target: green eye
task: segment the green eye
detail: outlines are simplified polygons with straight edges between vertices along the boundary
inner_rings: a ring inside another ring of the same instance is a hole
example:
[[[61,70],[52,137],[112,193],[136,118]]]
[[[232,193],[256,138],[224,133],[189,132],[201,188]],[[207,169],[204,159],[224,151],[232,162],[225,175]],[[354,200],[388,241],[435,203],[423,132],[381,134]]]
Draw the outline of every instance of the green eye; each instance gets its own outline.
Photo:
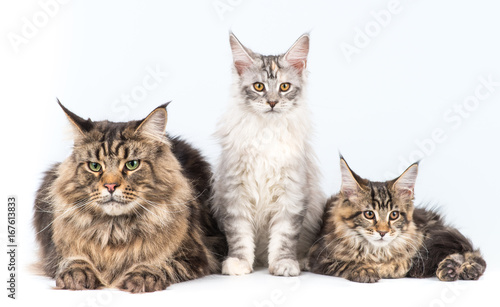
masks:
[[[132,160],[127,162],[126,161],[125,165],[127,169],[131,171],[137,169],[140,163],[139,164],[139,160]]]
[[[101,171],[102,167],[99,163],[93,162],[89,162],[88,165],[91,171],[96,172],[97,172]]]

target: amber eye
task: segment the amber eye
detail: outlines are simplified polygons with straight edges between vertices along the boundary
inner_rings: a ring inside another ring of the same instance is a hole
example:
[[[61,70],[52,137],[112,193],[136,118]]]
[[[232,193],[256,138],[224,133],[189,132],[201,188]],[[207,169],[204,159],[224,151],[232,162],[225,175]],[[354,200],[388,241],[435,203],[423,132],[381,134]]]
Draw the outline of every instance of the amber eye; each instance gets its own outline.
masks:
[[[259,92],[262,92],[264,90],[264,86],[263,83],[257,82],[253,84],[254,89]]]
[[[394,220],[398,219],[400,215],[399,211],[392,211],[390,214],[390,220]]]
[[[363,213],[365,218],[370,219],[374,219],[375,215],[373,211],[364,211],[364,213]]]
[[[290,88],[290,83],[282,83],[280,86],[280,90],[283,92],[285,92],[289,90]]]

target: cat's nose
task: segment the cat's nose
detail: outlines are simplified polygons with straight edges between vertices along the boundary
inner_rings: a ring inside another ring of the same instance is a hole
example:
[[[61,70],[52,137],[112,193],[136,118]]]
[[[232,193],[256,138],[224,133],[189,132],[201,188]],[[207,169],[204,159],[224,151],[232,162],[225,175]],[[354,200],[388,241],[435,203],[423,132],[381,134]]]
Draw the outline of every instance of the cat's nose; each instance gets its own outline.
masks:
[[[278,101],[268,101],[267,103],[269,104],[272,109],[278,104]]]
[[[106,187],[108,191],[108,192],[112,193],[116,190],[114,189],[119,186],[119,184],[113,183],[108,183],[104,184],[104,187]]]
[[[382,238],[383,237],[387,234],[387,231],[378,231],[378,232]]]

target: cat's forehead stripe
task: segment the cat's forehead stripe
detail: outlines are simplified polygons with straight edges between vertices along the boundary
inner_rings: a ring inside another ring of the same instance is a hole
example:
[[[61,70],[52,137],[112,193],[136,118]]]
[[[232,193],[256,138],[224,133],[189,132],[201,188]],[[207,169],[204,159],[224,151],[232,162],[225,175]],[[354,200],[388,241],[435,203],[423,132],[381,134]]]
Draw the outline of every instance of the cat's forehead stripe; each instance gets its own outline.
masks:
[[[392,210],[393,206],[391,195],[385,186],[383,187],[371,184],[370,186],[371,188],[371,196],[373,205],[375,209],[386,209],[388,208]]]
[[[108,129],[102,133],[102,136],[97,143],[93,153],[89,150],[86,154],[90,157],[92,156],[95,158],[101,160],[108,156],[119,156],[125,159],[130,155],[130,149],[127,145],[127,141],[124,137],[122,133],[121,129]]]
[[[279,68],[281,68],[279,64],[279,57],[277,56],[263,56],[261,57],[263,64],[262,69],[265,70],[269,79],[276,79],[277,77],[278,72]]]

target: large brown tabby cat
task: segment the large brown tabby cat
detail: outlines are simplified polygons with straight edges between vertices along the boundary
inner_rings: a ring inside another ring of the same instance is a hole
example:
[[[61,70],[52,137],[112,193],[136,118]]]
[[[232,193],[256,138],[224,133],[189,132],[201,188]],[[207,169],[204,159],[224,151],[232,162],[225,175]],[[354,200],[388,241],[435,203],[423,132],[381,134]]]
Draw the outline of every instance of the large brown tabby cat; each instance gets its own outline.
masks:
[[[219,270],[219,263],[225,249],[224,237],[218,230],[209,209],[211,171],[209,165],[197,151],[184,141],[165,135],[167,117],[166,104],[157,108],[143,120],[119,123],[85,120],[61,106],[72,124],[75,132],[73,152],[64,162],[56,164],[47,172],[37,195],[35,206],[34,223],[41,248],[43,269],[48,276],[55,278],[57,287],[76,290],[103,287],[115,287],[135,293],[163,290],[170,284],[201,277]]]
[[[486,264],[479,251],[474,249],[470,241],[457,230],[444,224],[440,216],[432,211],[418,208],[413,209],[414,187],[417,174],[418,164],[413,164],[398,178],[385,182],[374,182],[361,178],[351,170],[343,158],[341,158],[342,188],[340,192],[328,200],[320,235],[310,252],[309,265],[312,272],[346,278],[352,281],[369,283],[377,281],[382,278],[419,277],[437,276],[440,280],[447,281],[460,279],[469,280],[476,280],[483,274]]]

